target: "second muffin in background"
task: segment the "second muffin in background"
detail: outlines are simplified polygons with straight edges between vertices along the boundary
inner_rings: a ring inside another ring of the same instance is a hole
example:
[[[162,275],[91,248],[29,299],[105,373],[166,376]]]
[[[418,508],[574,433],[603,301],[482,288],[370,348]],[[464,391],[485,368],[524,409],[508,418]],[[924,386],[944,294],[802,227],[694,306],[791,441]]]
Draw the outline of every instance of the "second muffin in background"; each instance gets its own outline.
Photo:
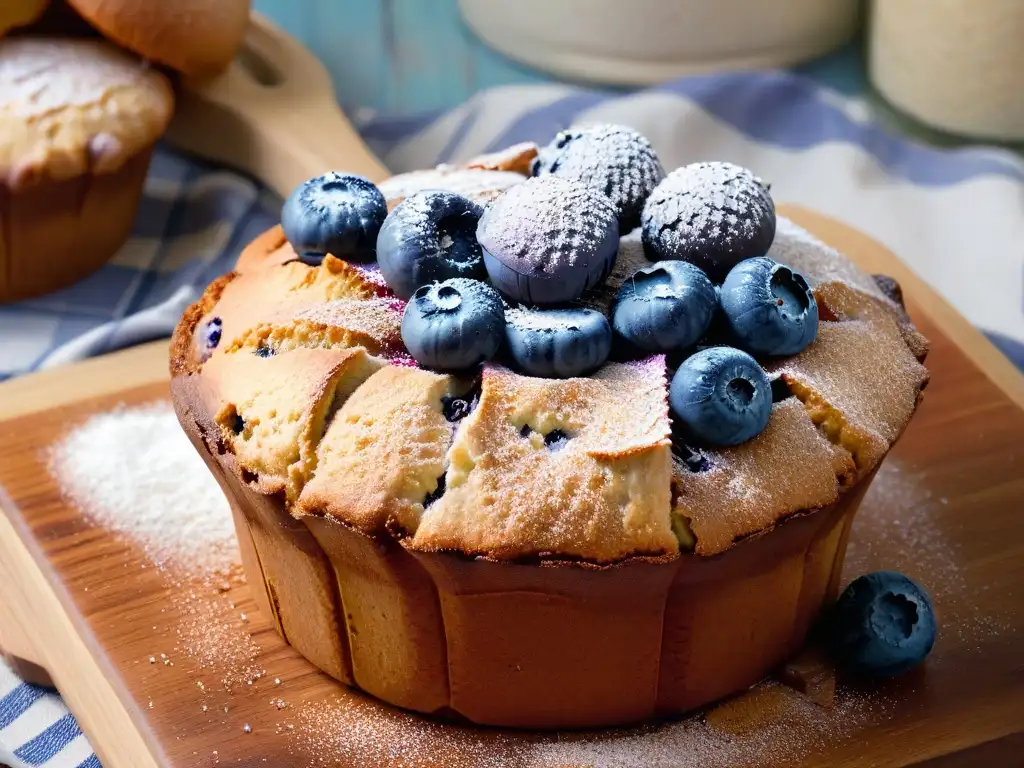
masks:
[[[26,298],[71,284],[98,268],[124,243],[130,232],[147,173],[152,147],[165,130],[173,112],[173,91],[165,76],[103,41],[25,37],[0,41],[0,302]]]

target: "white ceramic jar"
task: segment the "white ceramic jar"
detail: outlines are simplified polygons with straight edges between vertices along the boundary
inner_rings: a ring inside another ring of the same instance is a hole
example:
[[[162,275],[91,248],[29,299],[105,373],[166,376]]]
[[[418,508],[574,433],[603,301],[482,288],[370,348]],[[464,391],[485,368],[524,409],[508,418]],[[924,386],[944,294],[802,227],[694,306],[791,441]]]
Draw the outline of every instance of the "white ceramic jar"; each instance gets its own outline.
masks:
[[[638,85],[655,83],[683,75],[714,70],[784,66],[819,55],[845,42],[857,28],[859,0],[515,0],[459,0],[467,24],[488,44],[513,58],[561,76],[611,84]]]
[[[918,120],[945,131],[971,137],[1009,141],[1024,140],[1024,0],[874,0],[871,7],[869,41],[870,76],[876,88],[895,106]]]

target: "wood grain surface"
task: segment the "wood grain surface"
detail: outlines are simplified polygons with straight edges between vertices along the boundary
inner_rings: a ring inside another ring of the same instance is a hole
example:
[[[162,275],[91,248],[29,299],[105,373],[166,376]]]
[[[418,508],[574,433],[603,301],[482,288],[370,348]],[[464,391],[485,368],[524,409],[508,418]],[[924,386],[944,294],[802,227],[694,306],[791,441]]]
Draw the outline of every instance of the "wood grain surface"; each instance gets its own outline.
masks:
[[[664,731],[638,734],[630,747],[605,734],[587,735],[598,746],[573,750],[566,746],[580,736],[496,732],[442,724],[386,708],[344,688],[316,671],[280,640],[241,584],[221,593],[214,584],[180,582],[150,565],[141,550],[92,523],[62,496],[47,468],[46,447],[91,414],[121,404],[150,402],[167,396],[164,350],[159,343],[0,386],[0,507],[0,644],[49,670],[106,766],[323,765],[372,766],[545,765],[602,764],[611,755],[632,765],[658,765],[665,753]],[[764,687],[711,712],[690,743],[683,725],[666,726],[676,750],[706,749],[710,733],[766,733],[759,757],[735,757],[730,764],[833,766],[1020,765],[1024,740],[1024,543],[1024,412],[1019,405],[1020,379],[964,320],[931,301],[890,253],[853,231],[812,214],[789,210],[789,214],[873,271],[895,273],[904,282],[913,316],[934,344],[928,362],[933,375],[923,406],[879,474],[854,525],[846,577],[877,568],[899,568],[931,589],[941,621],[940,639],[926,666],[894,682],[845,685],[840,707],[817,710],[811,722],[791,722],[792,710],[766,705],[779,695]],[[263,673],[240,683],[230,653],[204,660],[186,650],[190,634],[203,628],[220,634],[229,650],[250,636],[260,649],[250,665]]]

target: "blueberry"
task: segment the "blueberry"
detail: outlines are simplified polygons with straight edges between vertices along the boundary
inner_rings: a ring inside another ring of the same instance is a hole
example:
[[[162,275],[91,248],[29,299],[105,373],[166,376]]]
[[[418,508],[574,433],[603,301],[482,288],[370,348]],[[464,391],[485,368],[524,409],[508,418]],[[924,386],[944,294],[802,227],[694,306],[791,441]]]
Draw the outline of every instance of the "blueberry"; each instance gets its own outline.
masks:
[[[714,162],[691,164],[672,172],[653,190],[644,207],[641,218],[643,247],[648,258],[655,261],[667,259],[690,261],[700,267],[716,282],[720,281],[732,267],[744,259],[765,254],[773,242],[776,225],[775,207],[766,184],[746,169],[729,163]]]
[[[648,196],[665,174],[657,155],[646,138],[628,127],[606,124],[561,131],[550,144],[540,150],[532,168],[533,176],[553,175],[579,180],[609,198],[615,206],[621,233],[625,234],[639,225],[642,208]]]
[[[482,247],[485,266],[493,284],[510,299],[527,304],[548,305],[571,301],[606,278],[612,269],[618,252],[619,232],[615,208],[607,198],[578,181],[551,176],[530,179],[509,189],[485,209],[478,226],[477,237]]]
[[[585,375],[594,371],[607,360],[611,350],[612,336],[611,327],[603,314],[593,309],[572,308],[543,310],[514,309],[507,313],[506,338],[509,352],[517,369],[529,375],[556,378],[566,378]]]
[[[700,269],[689,263],[678,261],[665,261],[639,269],[620,289],[612,315],[612,325],[617,334],[636,347],[649,352],[665,352],[690,347],[696,343],[708,329],[716,311],[718,302],[714,285]]]
[[[843,665],[860,674],[873,677],[899,675],[920,664],[932,649],[936,636],[936,620],[929,596],[918,584],[898,572],[881,571],[859,577],[848,586],[827,616],[826,632],[836,657]]]
[[[203,337],[207,352],[215,349],[220,343],[222,336],[222,320],[218,317],[213,317],[205,326],[203,332]]]
[[[445,396],[441,398],[442,406],[442,412],[448,422],[457,423],[467,416],[475,409],[479,402],[480,394],[480,386],[478,382],[470,391],[460,396]]]
[[[720,299],[723,312],[733,333],[743,347],[752,353],[767,355],[793,355],[804,349],[815,339],[819,320],[817,303],[805,279],[793,270],[766,257],[760,257],[743,261],[730,272],[721,288]]]
[[[707,444],[717,446],[734,446],[753,438],[766,427],[771,413],[772,395],[769,380],[759,364],[749,354],[730,347],[714,347],[697,352],[686,359],[676,372],[670,385],[670,402],[672,410],[687,433]]]
[[[483,210],[480,206],[453,192],[436,190],[417,193],[405,198],[387,217],[377,238],[377,257],[381,272],[392,292],[407,300],[419,287],[452,278],[463,277],[483,280],[487,277],[480,246],[476,239],[476,228]]]
[[[377,236],[387,214],[387,205],[384,197],[377,187],[364,177],[331,172],[306,181],[293,191],[284,204],[281,216],[284,234],[302,260],[317,266],[325,254],[355,262],[374,260]]]
[[[405,310],[402,323],[402,338],[409,352],[419,364],[438,370],[457,370],[469,368],[492,358],[497,351],[504,337],[505,323],[502,303],[498,294],[485,283],[465,278],[457,278],[421,287],[414,293]]]

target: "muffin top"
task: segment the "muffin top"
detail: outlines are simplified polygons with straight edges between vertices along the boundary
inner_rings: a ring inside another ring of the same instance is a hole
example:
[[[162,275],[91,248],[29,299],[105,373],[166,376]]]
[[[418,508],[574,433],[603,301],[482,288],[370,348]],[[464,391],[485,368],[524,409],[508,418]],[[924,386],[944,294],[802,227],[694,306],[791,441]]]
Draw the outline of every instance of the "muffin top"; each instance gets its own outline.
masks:
[[[173,93],[167,78],[135,58],[100,40],[17,38],[0,40],[0,180],[14,190],[42,180],[62,180],[90,173],[111,173],[117,171],[129,158],[153,144],[165,130],[173,111]]]
[[[242,254],[236,271],[214,282],[181,319],[171,347],[174,401],[217,462],[256,491],[279,495],[293,516],[327,516],[373,536],[393,536],[408,548],[514,561],[559,560],[606,566],[635,558],[673,559],[683,553],[715,555],[792,517],[827,507],[873,470],[911,418],[928,375],[920,362],[928,348],[899,303],[850,261],[784,217],[777,217],[766,258],[737,255],[742,243],[728,241],[728,257],[744,266],[717,287],[700,281],[699,269],[651,259],[640,229],[620,237],[613,262],[578,298],[544,309],[517,303],[503,289],[504,336],[490,344],[501,305],[474,301],[465,284],[488,285],[487,277],[445,279],[445,260],[407,302],[393,294],[377,265],[296,251],[279,227],[262,235]],[[784,324],[738,320],[727,312],[732,293],[743,298],[767,268]],[[437,252],[424,246],[421,216],[413,233],[379,238],[377,259],[399,270],[412,256],[384,251],[411,243],[436,262]],[[459,251],[458,267],[472,263],[472,244],[456,226],[444,224],[445,208],[438,215],[448,253]],[[516,171],[480,165],[445,172],[465,190],[465,174]],[[700,386],[727,370],[728,388],[699,398]],[[583,234],[568,238],[584,260],[594,248]],[[809,304],[815,308],[813,333],[801,326]],[[683,314],[674,314],[663,298],[683,302]],[[401,177],[381,189],[405,190]],[[702,260],[715,244],[702,243]],[[474,213],[463,205],[460,220]]]

